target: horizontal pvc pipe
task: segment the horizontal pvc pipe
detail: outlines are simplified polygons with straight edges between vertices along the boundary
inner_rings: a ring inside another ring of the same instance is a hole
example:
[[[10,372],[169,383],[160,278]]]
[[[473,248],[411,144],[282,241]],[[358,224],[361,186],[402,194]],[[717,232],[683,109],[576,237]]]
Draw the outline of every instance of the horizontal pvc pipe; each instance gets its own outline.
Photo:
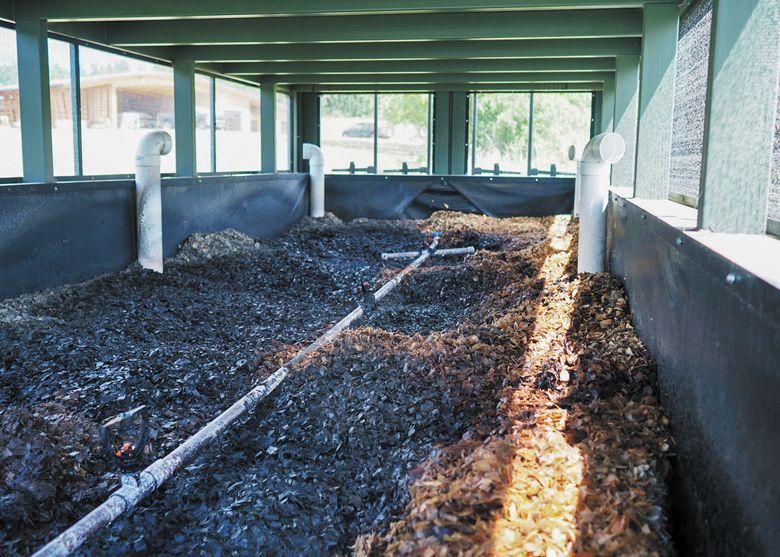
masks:
[[[464,248],[447,248],[435,251],[433,255],[438,256],[469,254],[475,253],[475,247],[466,247]],[[422,252],[418,251],[409,251],[407,252],[382,253],[380,257],[384,260],[396,259],[411,258],[419,256]]]
[[[299,363],[307,356],[330,342],[365,313],[359,305],[338,323],[299,352],[259,385],[254,388],[170,453],[154,462],[140,473],[134,480],[127,482],[109,496],[107,500],[34,554],[34,557],[66,556],[76,550],[93,534],[136,506],[140,501],[159,487],[202,449],[230,427],[237,418],[251,410],[262,400],[272,393],[275,389],[289,374],[293,366]],[[428,249],[373,294],[375,301],[379,302],[393,290],[404,278],[422,265],[436,249],[438,238],[434,238]]]

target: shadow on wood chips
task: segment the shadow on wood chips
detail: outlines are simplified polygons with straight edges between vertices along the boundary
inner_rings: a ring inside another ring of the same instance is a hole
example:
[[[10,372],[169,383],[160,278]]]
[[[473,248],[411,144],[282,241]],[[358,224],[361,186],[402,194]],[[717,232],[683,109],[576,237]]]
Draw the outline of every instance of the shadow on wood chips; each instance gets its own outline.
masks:
[[[622,286],[608,275],[576,275],[574,230],[566,217],[501,219],[439,212],[424,222],[305,220],[281,239],[261,242],[232,231],[191,238],[161,276],[134,268],[83,284],[5,302],[0,309],[0,366],[0,549],[6,554],[27,554],[89,511],[117,486],[120,473],[103,463],[96,430],[106,418],[143,403],[151,407],[152,440],[149,461],[168,452],[359,303],[365,292],[392,276],[404,263],[383,264],[380,252],[422,248],[434,230],[444,232],[443,247],[474,245],[480,249],[470,258],[434,258],[336,342],[313,355],[263,404],[135,510],[98,535],[81,550],[85,554],[412,554],[622,555],[671,554],[666,478],[671,442],[656,396],[654,365],[633,330]]]

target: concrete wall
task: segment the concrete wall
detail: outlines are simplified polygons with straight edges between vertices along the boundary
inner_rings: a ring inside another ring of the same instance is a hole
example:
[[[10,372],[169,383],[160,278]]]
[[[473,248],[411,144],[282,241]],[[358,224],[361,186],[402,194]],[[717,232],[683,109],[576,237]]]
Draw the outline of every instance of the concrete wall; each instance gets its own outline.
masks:
[[[609,260],[611,272],[625,280],[637,330],[658,363],[662,400],[670,416],[677,454],[674,483],[675,506],[681,555],[774,555],[780,545],[780,367],[780,289],[751,274],[670,225],[628,201],[614,196],[609,208]]]
[[[0,300],[27,292],[84,280],[104,273],[117,271],[136,259],[134,184],[132,180],[107,180],[101,181],[13,185],[0,186]],[[193,232],[209,232],[231,227],[252,235],[267,237],[279,234],[308,212],[308,176],[299,174],[275,175],[220,176],[196,178],[167,178],[163,180],[163,236],[166,257],[174,255],[179,244]]]

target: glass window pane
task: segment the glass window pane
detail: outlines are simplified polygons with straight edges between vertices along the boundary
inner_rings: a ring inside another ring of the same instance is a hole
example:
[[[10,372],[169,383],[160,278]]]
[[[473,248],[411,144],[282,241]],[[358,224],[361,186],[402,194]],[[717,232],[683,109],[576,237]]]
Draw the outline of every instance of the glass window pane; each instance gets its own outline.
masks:
[[[260,115],[260,92],[259,88],[217,79],[216,84],[216,147],[217,171],[223,172],[244,171],[259,171],[261,162]]]
[[[681,18],[678,44],[674,99],[674,109],[672,131],[672,146],[670,168],[670,192],[686,195],[694,198],[698,198],[703,148],[704,122],[708,68],[708,58],[712,17],[712,0],[706,0],[691,9]]]
[[[71,47],[69,43],[48,38],[49,71],[50,75],[50,94],[54,175],[59,176],[70,176],[75,175],[73,139],[73,121],[72,96],[70,70],[70,53]]]
[[[21,177],[22,173],[21,133],[20,125],[16,38],[14,30],[0,27],[0,144],[2,148],[0,152],[0,177]]]
[[[320,127],[321,145],[324,153],[326,172],[348,172],[351,164],[355,166],[358,172],[374,171],[374,129],[374,94],[322,94],[320,98]]]
[[[80,47],[81,96],[84,174],[89,175],[134,173],[134,153],[141,138],[150,131],[164,129],[174,136],[173,80],[172,68],[86,47]],[[175,152],[161,158],[161,170],[165,173],[175,172]]]
[[[291,136],[290,132],[291,100],[290,96],[284,93],[276,93],[276,137],[275,141],[276,147],[276,167],[278,172],[291,171]]]
[[[528,125],[530,105],[530,95],[526,93],[478,93],[471,98],[476,98],[476,121],[469,124],[475,126],[474,149],[474,156],[472,173],[491,173],[497,163],[501,172],[527,173]]]
[[[378,166],[381,173],[402,171],[405,163],[409,173],[428,173],[429,96],[426,92],[421,94],[378,94]]]
[[[558,172],[576,174],[576,162],[568,160],[568,149],[573,144],[583,148],[590,139],[592,93],[534,93],[534,109],[532,163],[533,168],[545,173],[550,173],[552,164],[556,166]]]
[[[195,80],[196,126],[196,166],[197,172],[212,172],[211,161],[211,142],[212,138],[211,131],[211,79],[207,76],[200,74],[196,74]]]

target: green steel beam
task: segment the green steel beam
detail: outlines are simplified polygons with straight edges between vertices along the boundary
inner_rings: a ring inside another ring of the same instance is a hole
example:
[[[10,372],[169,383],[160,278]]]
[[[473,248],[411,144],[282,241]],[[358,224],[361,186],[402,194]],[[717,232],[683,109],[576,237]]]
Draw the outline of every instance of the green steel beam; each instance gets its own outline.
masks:
[[[176,60],[173,64],[174,92],[174,109],[175,134],[176,176],[193,176],[197,175],[196,162],[196,110],[194,62],[185,60]]]
[[[319,62],[257,62],[222,64],[214,64],[215,70],[227,75],[240,76],[313,74],[363,74],[462,73],[532,72],[592,72],[615,71],[615,58],[591,58],[587,59],[482,59],[460,60],[418,60]]]
[[[637,9],[591,11],[586,18],[578,10],[394,15],[335,16],[324,19],[318,16],[211,20],[202,19],[105,22],[97,23],[69,23],[68,28],[88,32],[104,28],[107,43],[120,46],[142,46],[295,43],[366,42],[389,41],[433,41],[491,39],[540,39],[640,37],[642,33],[642,11]],[[53,24],[52,29],[56,30],[60,24]]]
[[[321,85],[295,85],[290,87],[290,91],[299,93],[308,92],[396,92],[430,92],[451,91],[482,92],[486,91],[499,92],[588,92],[602,90],[603,83],[584,82],[582,83],[538,83],[492,84],[382,84],[375,85],[367,84]]]
[[[780,68],[780,3],[776,0],[715,0],[714,5],[705,122],[704,143],[699,205],[699,225],[717,232],[763,234],[766,230],[767,203],[775,135],[775,114],[778,96],[778,72]]]
[[[288,15],[355,14],[378,14],[469,11],[562,9],[641,8],[646,4],[663,3],[670,0],[482,0],[478,2],[471,0],[319,0],[221,0],[217,2],[209,0],[168,1],[152,0],[15,0],[18,17],[39,18],[55,21],[146,19],[249,17]],[[10,0],[2,0],[10,5]]]
[[[13,20],[14,18],[13,0],[0,0],[0,19]]]
[[[23,177],[25,182],[54,182],[52,146],[52,136],[47,33],[46,21],[36,20],[19,20],[16,25],[16,34],[22,146]]]
[[[649,6],[645,9],[643,42],[640,69],[639,113],[635,185],[634,195],[639,198],[654,199],[667,199],[670,174],[675,71],[679,21],[679,7],[674,4]]]
[[[626,149],[624,157],[612,167],[612,184],[619,187],[629,187],[633,189],[635,170],[637,124],[639,76],[639,68],[640,60],[639,56],[618,56],[616,61],[615,90],[614,131],[620,134],[625,141]]]
[[[282,83],[291,85],[306,84],[352,84],[356,83],[379,84],[425,83],[429,84],[444,83],[477,84],[496,83],[519,83],[530,82],[534,83],[555,82],[602,82],[614,77],[613,72],[552,72],[548,73],[540,72],[539,73],[455,74],[395,74],[361,75],[325,74],[282,76],[262,76],[255,79],[251,78],[246,79],[260,83]]]
[[[102,45],[106,45],[107,41],[104,30],[97,26],[89,29],[65,23],[66,24],[58,24],[58,31],[51,31],[50,34],[55,38],[63,37],[79,43],[94,43]],[[175,55],[174,48],[170,47],[143,47],[142,49],[130,48],[122,48],[118,50],[134,54],[166,61],[172,61],[174,58],[181,59],[187,58]]]
[[[260,120],[261,142],[261,172],[266,173],[274,173],[276,170],[276,157],[275,134],[276,110],[275,87],[273,84],[266,84],[261,87],[260,96]]]
[[[614,125],[615,89],[615,81],[614,80],[607,80],[604,84],[601,100],[601,114],[600,129],[602,133],[607,132],[612,132]]]
[[[197,62],[270,62],[312,61],[407,60],[444,59],[516,59],[613,57],[621,55],[640,55],[641,39],[635,38],[613,39],[510,40],[461,41],[376,43],[355,43],[244,45],[188,46],[176,47],[177,57],[191,59]],[[145,46],[132,49],[137,52],[156,51]]]

